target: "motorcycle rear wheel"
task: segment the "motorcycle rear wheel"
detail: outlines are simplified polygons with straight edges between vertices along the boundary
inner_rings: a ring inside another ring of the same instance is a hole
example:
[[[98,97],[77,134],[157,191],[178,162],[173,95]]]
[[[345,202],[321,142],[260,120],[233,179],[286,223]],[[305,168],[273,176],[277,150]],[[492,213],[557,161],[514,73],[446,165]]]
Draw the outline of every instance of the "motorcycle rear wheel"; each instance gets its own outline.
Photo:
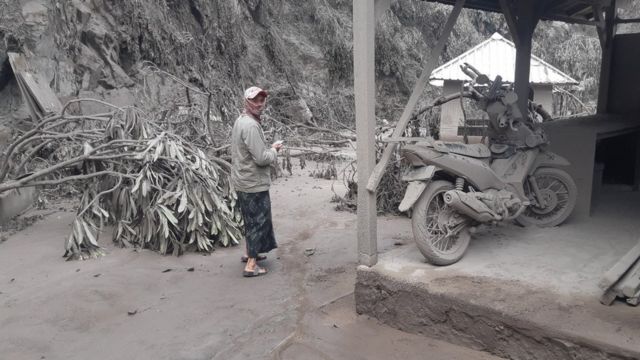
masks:
[[[533,175],[540,191],[548,204],[544,207],[531,205],[515,220],[520,224],[526,226],[535,225],[541,227],[549,227],[556,226],[564,222],[572,212],[575,206],[577,199],[577,187],[569,174],[563,170],[555,168],[546,167],[537,169]],[[529,198],[534,198],[528,182],[524,187],[525,193]]]
[[[471,237],[468,227],[466,226],[455,235],[446,236],[447,231],[442,224],[443,214],[446,218],[447,211],[452,211],[445,203],[443,197],[446,191],[454,189],[453,184],[447,181],[439,180],[429,184],[414,206],[412,216],[412,227],[414,238],[418,248],[427,261],[435,265],[449,265],[458,261],[462,258],[468,247]]]

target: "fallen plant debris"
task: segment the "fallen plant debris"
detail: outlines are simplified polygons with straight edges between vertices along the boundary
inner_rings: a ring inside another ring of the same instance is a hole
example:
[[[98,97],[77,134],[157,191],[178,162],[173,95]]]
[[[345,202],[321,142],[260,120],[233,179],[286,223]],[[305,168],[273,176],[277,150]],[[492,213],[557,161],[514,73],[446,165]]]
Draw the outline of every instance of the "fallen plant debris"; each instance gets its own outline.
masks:
[[[22,131],[8,147],[0,167],[0,192],[27,186],[54,186],[62,184],[73,185],[81,195],[80,205],[65,245],[65,258],[70,259],[82,259],[100,256],[105,253],[98,243],[99,234],[105,224],[114,224],[113,241],[120,245],[152,249],[164,254],[171,253],[178,255],[188,250],[211,252],[215,243],[226,246],[240,243],[241,214],[235,205],[236,195],[230,187],[228,177],[229,163],[218,157],[205,154],[202,149],[166,129],[136,108],[120,108],[104,102],[99,102],[114,109],[112,112],[92,115],[71,115],[65,113],[71,103],[98,100],[78,99],[67,103],[61,113],[41,120],[26,131]]]
[[[404,195],[406,189],[407,183],[401,180],[403,170],[399,155],[396,150],[395,159],[389,165],[381,180],[376,192],[376,201],[378,214],[400,214],[398,207]],[[357,209],[357,195],[358,191],[357,176],[357,169],[355,161],[352,161],[343,168],[340,176],[347,190],[343,197],[335,192],[331,202],[337,203],[335,207],[336,211],[346,211],[355,212]],[[382,153],[382,147],[377,147],[378,151],[378,161]],[[337,173],[334,178],[338,177]]]

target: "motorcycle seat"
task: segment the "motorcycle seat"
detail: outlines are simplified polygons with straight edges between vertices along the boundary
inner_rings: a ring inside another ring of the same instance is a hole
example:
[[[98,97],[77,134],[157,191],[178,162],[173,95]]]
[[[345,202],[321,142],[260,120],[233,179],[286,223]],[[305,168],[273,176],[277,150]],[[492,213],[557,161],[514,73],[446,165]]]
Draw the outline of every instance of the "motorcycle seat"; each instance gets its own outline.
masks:
[[[487,146],[483,144],[466,144],[453,142],[433,141],[433,148],[439,152],[448,153],[453,153],[466,156],[477,158],[487,158],[491,157],[491,152]]]

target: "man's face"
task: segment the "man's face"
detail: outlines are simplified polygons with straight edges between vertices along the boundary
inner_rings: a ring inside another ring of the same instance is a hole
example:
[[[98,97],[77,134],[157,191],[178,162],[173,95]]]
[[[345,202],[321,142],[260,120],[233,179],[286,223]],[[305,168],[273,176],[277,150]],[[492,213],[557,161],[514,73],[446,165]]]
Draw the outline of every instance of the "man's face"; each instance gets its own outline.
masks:
[[[266,106],[266,97],[263,93],[259,94],[250,101],[256,106],[256,110],[262,112]]]

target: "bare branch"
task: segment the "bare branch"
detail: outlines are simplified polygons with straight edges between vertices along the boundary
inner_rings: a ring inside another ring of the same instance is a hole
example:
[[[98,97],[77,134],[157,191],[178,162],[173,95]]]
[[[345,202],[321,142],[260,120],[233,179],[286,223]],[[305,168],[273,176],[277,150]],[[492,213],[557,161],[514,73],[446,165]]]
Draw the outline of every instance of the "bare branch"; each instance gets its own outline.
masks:
[[[0,193],[13,189],[25,187],[49,186],[56,185],[67,182],[78,181],[82,181],[97,177],[109,175],[114,176],[121,176],[135,179],[135,177],[117,172],[113,171],[102,171],[86,174],[69,176],[59,179],[36,181],[31,181],[26,178],[10,182],[0,184]]]
[[[123,112],[123,108],[122,108],[101,100],[89,98],[80,98],[78,99],[74,99],[67,102],[63,107],[61,111],[61,115],[59,116],[64,116],[66,110],[71,104],[81,102],[95,102],[115,109]]]

